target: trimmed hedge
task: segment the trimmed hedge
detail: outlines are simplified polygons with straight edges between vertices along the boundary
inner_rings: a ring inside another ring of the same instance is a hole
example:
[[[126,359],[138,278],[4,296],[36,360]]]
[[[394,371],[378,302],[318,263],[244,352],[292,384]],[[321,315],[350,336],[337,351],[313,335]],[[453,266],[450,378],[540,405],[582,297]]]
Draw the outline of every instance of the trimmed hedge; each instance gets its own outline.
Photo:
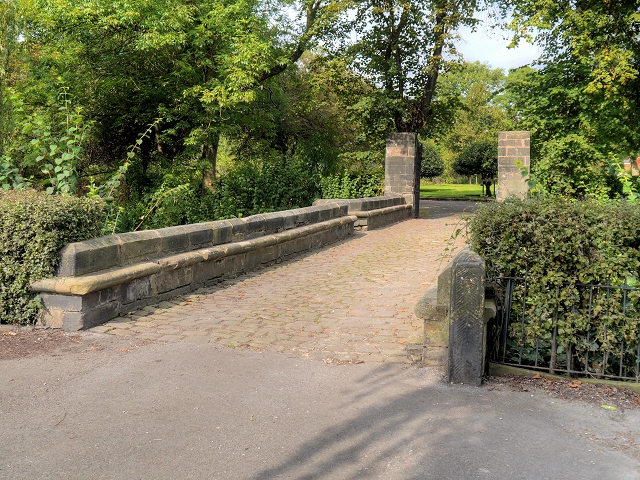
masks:
[[[640,206],[622,201],[578,201],[561,198],[537,198],[521,201],[512,201],[482,206],[468,222],[468,240],[473,250],[486,259],[489,277],[511,276],[524,277],[513,288],[511,315],[518,320],[510,324],[507,342],[512,361],[532,362],[540,357],[551,364],[553,344],[557,344],[557,361],[597,374],[618,375],[622,371],[628,376],[634,376],[640,339]]]
[[[38,297],[29,291],[29,285],[35,280],[53,276],[59,260],[58,251],[68,243],[87,239],[99,236],[105,220],[105,212],[103,200],[83,198],[65,195],[49,195],[32,190],[14,191],[0,191],[0,323],[23,324],[34,324],[41,307]]]
[[[615,284],[637,279],[640,265],[640,206],[621,201],[610,201],[600,202],[595,200],[579,201],[556,197],[552,198],[536,198],[489,204],[480,207],[468,224],[468,241],[475,252],[482,256],[494,270],[493,274],[506,275],[522,275],[526,272],[530,278],[554,287],[567,283],[589,283],[610,281]]]

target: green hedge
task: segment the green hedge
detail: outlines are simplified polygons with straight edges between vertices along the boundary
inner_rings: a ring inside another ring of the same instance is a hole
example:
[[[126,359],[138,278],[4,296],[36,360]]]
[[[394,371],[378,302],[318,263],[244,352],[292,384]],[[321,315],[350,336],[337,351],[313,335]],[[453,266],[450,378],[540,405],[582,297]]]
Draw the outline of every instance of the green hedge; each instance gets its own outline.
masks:
[[[557,360],[567,363],[567,352],[572,351],[571,364],[598,374],[618,375],[619,368],[633,376],[640,337],[640,231],[640,206],[621,201],[576,201],[560,198],[541,198],[484,205],[468,221],[468,241],[473,249],[486,260],[489,277],[509,276],[526,277],[514,286],[511,316],[518,319],[509,328],[507,343],[514,360],[533,361],[539,353],[547,361],[551,358],[552,342],[557,342]],[[580,284],[605,285],[597,288],[585,287]]]
[[[68,243],[99,236],[105,220],[104,204],[101,200],[82,198],[65,195],[49,195],[31,190],[23,191],[0,191],[0,323],[31,324],[35,322],[40,309],[40,302],[29,290],[29,284],[38,279],[53,276],[57,267],[59,250]]]
[[[599,202],[594,200],[580,202],[561,198],[535,198],[527,200],[488,204],[481,207],[469,222],[469,242],[472,248],[490,264],[497,274],[508,275],[523,275],[526,271],[531,279],[553,287],[568,283],[591,283],[609,280],[614,283],[635,282],[640,264],[640,206],[618,201]]]

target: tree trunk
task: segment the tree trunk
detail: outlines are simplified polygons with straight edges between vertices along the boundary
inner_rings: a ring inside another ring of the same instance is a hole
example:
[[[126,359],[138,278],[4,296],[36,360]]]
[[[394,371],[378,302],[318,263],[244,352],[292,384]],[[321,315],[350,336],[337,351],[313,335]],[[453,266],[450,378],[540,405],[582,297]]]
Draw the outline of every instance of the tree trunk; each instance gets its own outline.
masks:
[[[203,170],[202,187],[203,192],[208,191],[213,193],[216,177],[216,169],[217,157],[219,146],[219,134],[216,134],[203,146],[202,159],[206,161],[206,165]]]

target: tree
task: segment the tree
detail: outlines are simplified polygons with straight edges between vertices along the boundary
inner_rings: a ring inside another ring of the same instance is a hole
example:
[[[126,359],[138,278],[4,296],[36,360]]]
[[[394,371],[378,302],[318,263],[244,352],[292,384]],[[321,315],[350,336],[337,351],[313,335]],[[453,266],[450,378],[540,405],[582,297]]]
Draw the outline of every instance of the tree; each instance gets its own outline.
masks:
[[[1,159],[7,139],[10,133],[11,115],[10,101],[7,88],[9,83],[9,77],[11,69],[11,64],[12,54],[17,44],[18,34],[16,11],[14,0],[5,0],[0,3],[0,112],[0,159]]]
[[[638,100],[640,96],[640,39],[638,35],[638,2],[582,0],[578,1],[520,0],[504,4],[513,8],[513,21],[509,24],[514,32],[514,44],[523,38],[543,47],[539,70],[528,70],[511,78],[508,87],[514,105],[518,112],[518,127],[532,131],[532,169],[535,175],[537,161],[545,162],[546,172],[553,171],[553,162],[559,162],[558,171],[583,171],[580,163],[589,161],[591,174],[574,176],[574,185],[561,190],[575,194],[600,195],[601,187],[612,180],[608,173],[611,160],[615,163],[630,154],[635,156],[640,145],[639,136]],[[577,157],[569,154],[572,150],[562,146],[570,144],[574,146],[589,146],[586,150],[581,147],[582,155],[588,155],[589,159],[572,166]],[[587,180],[592,183],[587,186],[579,184]]]
[[[497,174],[497,147],[495,143],[487,141],[469,144],[458,156],[455,161],[453,166],[456,173],[466,176],[480,175],[487,196],[491,196],[491,186]]]
[[[434,178],[444,174],[445,166],[441,156],[437,148],[433,142],[422,142],[422,153],[421,176],[423,178]]]
[[[458,28],[464,25],[473,26],[477,21],[472,17],[479,4],[478,0],[421,0],[414,2],[403,2],[396,0],[352,0],[348,5],[338,29],[340,53],[348,58],[355,71],[367,78],[379,89],[371,92],[371,102],[363,98],[360,105],[363,113],[370,109],[375,109],[392,121],[393,130],[404,132],[422,132],[429,123],[432,113],[432,105],[439,74],[456,60],[446,61],[446,57],[455,58],[455,50],[453,44]]]
[[[445,176],[452,176],[455,159],[471,144],[481,142],[495,142],[499,131],[509,130],[511,126],[504,92],[506,77],[502,69],[492,69],[489,65],[478,62],[460,64],[441,75],[437,93],[433,103],[433,120],[427,131],[429,138],[437,138],[438,144],[442,149],[442,154],[445,165]]]
[[[69,94],[82,109],[87,118],[95,121],[94,141],[89,150],[92,164],[113,164],[124,157],[125,151],[151,123],[155,123],[154,132],[140,145],[141,170],[144,178],[151,161],[195,161],[202,174],[203,187],[209,187],[214,177],[220,136],[229,135],[246,126],[267,131],[272,128],[271,118],[257,107],[273,93],[268,83],[301,57],[324,22],[324,5],[321,1],[301,2],[303,20],[297,31],[277,10],[282,4],[266,4],[258,0],[170,0],[166,2],[126,1],[21,0],[25,25],[21,49],[30,56],[24,70],[30,72],[20,85],[28,107],[50,103],[46,97],[60,77],[69,89]],[[276,25],[291,29],[286,33]]]

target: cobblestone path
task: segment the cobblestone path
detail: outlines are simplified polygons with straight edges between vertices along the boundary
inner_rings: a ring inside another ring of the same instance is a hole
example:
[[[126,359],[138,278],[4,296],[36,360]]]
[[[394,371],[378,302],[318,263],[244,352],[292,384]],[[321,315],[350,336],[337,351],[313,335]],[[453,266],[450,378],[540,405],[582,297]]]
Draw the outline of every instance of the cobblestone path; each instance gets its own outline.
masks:
[[[357,233],[351,238],[282,263],[247,274],[169,301],[134,312],[91,330],[95,332],[136,338],[141,341],[216,343],[236,348],[278,351],[316,358],[331,362],[411,362],[419,359],[419,347],[422,343],[422,322],[413,315],[413,308],[422,295],[435,281],[439,272],[445,265],[442,255],[459,220],[459,214],[474,208],[471,202],[423,202],[420,219],[413,219],[378,230]]]

